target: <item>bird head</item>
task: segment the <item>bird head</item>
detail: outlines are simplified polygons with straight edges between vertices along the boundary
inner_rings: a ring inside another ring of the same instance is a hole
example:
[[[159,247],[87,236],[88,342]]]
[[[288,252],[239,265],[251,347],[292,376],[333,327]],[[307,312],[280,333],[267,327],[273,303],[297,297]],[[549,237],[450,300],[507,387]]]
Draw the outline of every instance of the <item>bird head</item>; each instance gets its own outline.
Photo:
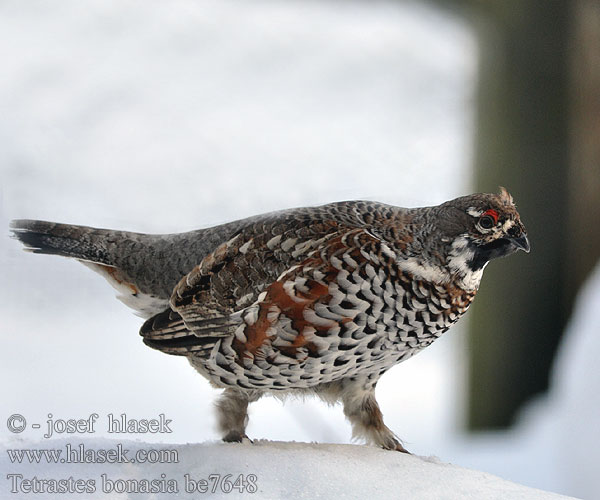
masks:
[[[530,252],[530,247],[525,228],[515,207],[512,196],[502,187],[499,194],[475,194],[459,198],[440,205],[440,216],[445,219],[443,240],[450,244],[449,257],[449,264],[466,271],[476,272],[482,270],[490,260],[508,255],[520,250]]]

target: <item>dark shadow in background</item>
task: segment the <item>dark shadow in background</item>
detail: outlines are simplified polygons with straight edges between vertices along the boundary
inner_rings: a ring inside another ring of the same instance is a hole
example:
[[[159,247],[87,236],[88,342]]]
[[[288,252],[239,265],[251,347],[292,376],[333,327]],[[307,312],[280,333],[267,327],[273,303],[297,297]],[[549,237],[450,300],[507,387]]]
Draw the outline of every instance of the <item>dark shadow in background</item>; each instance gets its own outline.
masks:
[[[506,427],[512,423],[520,406],[534,395],[547,389],[552,362],[578,289],[600,256],[600,3],[596,0],[436,0],[436,4],[459,12],[473,23],[480,40],[479,80],[476,125],[475,184],[478,191],[495,192],[499,185],[506,186],[513,195],[528,231],[532,252],[490,264],[470,316],[469,355],[469,428],[474,429]]]

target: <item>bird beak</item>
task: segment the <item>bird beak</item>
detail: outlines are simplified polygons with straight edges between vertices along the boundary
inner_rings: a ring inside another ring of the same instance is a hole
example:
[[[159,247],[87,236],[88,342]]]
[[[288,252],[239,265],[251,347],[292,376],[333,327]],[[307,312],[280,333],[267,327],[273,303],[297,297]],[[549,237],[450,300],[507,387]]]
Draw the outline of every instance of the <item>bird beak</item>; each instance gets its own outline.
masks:
[[[528,253],[530,252],[530,244],[526,234],[522,232],[522,236],[510,238],[511,243],[519,249],[520,249]]]

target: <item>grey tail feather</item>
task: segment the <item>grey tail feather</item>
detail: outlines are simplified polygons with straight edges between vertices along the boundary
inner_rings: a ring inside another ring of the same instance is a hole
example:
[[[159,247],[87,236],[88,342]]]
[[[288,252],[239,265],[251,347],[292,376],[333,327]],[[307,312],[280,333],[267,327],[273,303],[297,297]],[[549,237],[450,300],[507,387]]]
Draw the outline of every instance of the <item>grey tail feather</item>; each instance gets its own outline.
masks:
[[[110,230],[35,220],[13,220],[10,225],[11,230],[15,238],[21,241],[26,246],[25,250],[35,253],[65,256],[103,264],[112,265],[103,243]]]

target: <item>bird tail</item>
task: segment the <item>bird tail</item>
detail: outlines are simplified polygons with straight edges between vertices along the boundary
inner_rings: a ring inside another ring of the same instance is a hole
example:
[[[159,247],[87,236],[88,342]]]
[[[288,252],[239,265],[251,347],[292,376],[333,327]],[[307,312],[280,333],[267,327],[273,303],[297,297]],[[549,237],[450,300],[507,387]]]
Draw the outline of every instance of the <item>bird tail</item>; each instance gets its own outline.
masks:
[[[35,253],[57,255],[74,258],[89,262],[112,265],[110,254],[106,245],[107,238],[116,232],[110,230],[35,220],[13,220],[10,225],[13,235],[25,245],[25,250]]]
[[[155,240],[149,235],[104,229],[34,220],[13,220],[10,226],[15,238],[23,242],[26,251],[41,254],[57,255],[76,259],[104,277],[119,293],[117,297],[143,317],[150,317],[168,305],[168,299],[173,286],[180,277],[177,275],[171,276],[161,270],[162,261],[149,258],[149,248]],[[137,261],[131,257],[136,255]]]

